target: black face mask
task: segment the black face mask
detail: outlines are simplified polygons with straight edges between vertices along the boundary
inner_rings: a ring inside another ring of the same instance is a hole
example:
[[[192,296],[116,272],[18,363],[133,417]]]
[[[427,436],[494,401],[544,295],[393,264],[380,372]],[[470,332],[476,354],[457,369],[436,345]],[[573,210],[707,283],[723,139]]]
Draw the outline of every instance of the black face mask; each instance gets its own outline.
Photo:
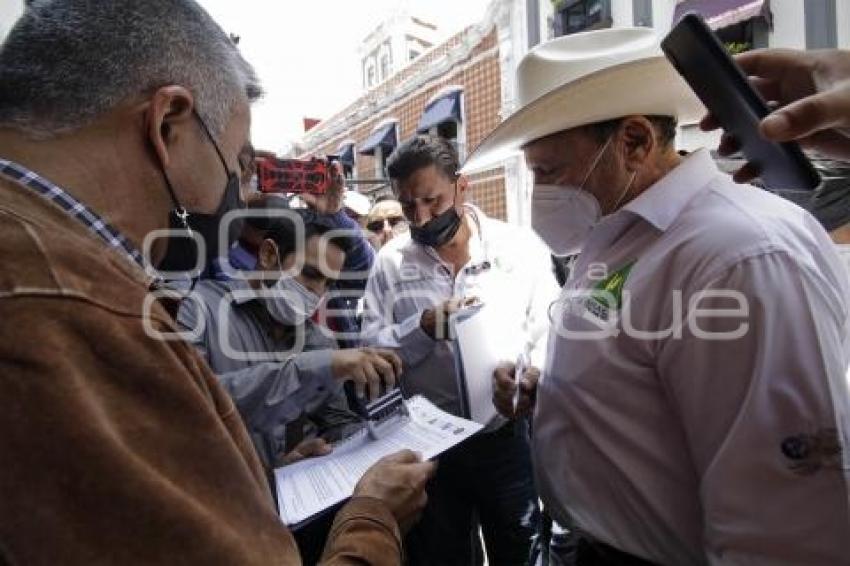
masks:
[[[194,232],[206,243],[206,256],[203,262],[198,261],[198,247],[191,237],[173,237],[169,239],[166,255],[159,265],[159,269],[165,271],[188,271],[200,264],[205,271],[212,260],[227,252],[241,232],[241,222],[235,220],[229,224],[225,249],[220,249],[219,232],[223,216],[229,211],[245,207],[240,196],[240,180],[236,173],[230,171],[216,142],[205,124],[197,114],[194,114],[215,150],[227,175],[226,187],[219,205],[215,212],[208,214],[203,213],[187,212],[177,199],[172,186],[163,169],[163,175],[174,206],[169,215],[169,228],[173,230]]]
[[[410,226],[411,238],[418,243],[435,248],[438,248],[449,242],[455,235],[460,227],[462,218],[458,213],[454,205],[446,211],[431,219],[420,227]]]
[[[456,209],[457,185],[455,188],[455,200],[450,208],[431,219],[423,225],[418,227],[411,225],[410,230],[411,238],[416,242],[422,245],[434,248],[438,248],[449,242],[456,234],[461,226],[462,218]]]

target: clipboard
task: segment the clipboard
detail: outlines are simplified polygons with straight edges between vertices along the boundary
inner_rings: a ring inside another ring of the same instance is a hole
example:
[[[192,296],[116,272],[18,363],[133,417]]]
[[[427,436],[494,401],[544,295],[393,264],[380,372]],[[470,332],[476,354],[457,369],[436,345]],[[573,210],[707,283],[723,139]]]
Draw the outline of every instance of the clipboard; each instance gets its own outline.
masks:
[[[409,417],[397,421],[392,431],[378,439],[372,438],[365,427],[350,437],[335,444],[331,454],[306,459],[275,469],[274,475],[278,514],[285,524],[303,529],[334,510],[352,496],[357,483],[365,472],[381,458],[406,447],[420,453],[424,459],[431,459],[462,442],[480,430],[481,425],[444,412],[421,396],[416,396],[408,400]]]
[[[458,382],[459,396],[465,417],[492,430],[506,421],[499,415],[492,402],[492,376],[497,366],[505,362],[514,362],[519,354],[525,341],[520,335],[520,328],[509,309],[500,309],[496,305],[484,303],[467,308],[452,316],[450,322],[454,348],[455,365]]]

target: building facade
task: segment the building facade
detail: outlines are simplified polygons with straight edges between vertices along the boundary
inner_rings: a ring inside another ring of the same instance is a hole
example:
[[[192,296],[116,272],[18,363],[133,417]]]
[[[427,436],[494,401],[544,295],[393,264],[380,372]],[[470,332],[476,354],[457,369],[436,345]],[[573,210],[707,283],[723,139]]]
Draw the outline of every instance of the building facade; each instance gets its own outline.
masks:
[[[732,52],[765,47],[804,49],[831,48],[850,48],[850,2],[840,0],[515,0],[511,20],[507,23],[509,30],[505,30],[506,44],[503,48],[506,57],[503,63],[503,97],[502,115],[509,115],[515,108],[513,96],[516,65],[525,53],[539,43],[561,35],[610,27],[644,26],[654,28],[660,36],[664,35],[681,16],[690,11],[701,13],[709,25]],[[506,163],[504,168],[516,170],[515,177],[506,179],[506,186],[514,190],[507,195],[508,202],[515,201],[508,208],[517,212],[512,220],[525,224],[529,222],[531,179],[524,166]],[[707,134],[700,132],[694,125],[681,127],[678,142],[681,148],[716,147],[719,141],[719,133]]]
[[[437,26],[422,19],[411,15],[405,10],[406,3],[394,15],[383,22],[367,36],[359,48],[363,89],[371,89],[391,77],[395,71],[399,70],[434,46],[440,40]]]
[[[538,44],[562,35],[610,27],[646,26],[655,29],[660,36],[666,34],[676,20],[689,11],[700,12],[731,52],[763,47],[780,47],[804,49],[837,47],[850,49],[850,1],[831,0],[492,0],[480,22],[426,52],[418,59],[309,132],[299,146],[303,154],[341,154],[348,163],[354,185],[366,193],[387,191],[382,162],[398,142],[414,134],[435,105],[451,106],[446,97],[456,96],[457,119],[423,129],[455,139],[462,157],[485,137],[500,121],[516,110],[516,68],[523,56]],[[471,199],[492,215],[520,225],[529,225],[532,178],[519,155],[502,161],[497,167],[473,173]],[[688,125],[681,128],[678,144],[686,149],[717,146],[717,135],[707,135]]]
[[[300,155],[338,155],[352,186],[374,197],[390,192],[384,169],[386,158],[399,143],[418,133],[428,133],[445,137],[456,146],[462,159],[470,147],[477,145],[499,122],[502,97],[498,26],[496,20],[500,8],[510,2],[494,2],[480,22],[463,30],[445,41],[411,57],[411,43],[406,43],[400,52],[409,54],[405,66],[371,88],[340,112],[311,129],[298,144]],[[470,177],[470,199],[492,217],[508,219],[504,168],[498,167],[490,170],[478,172]],[[363,53],[375,53],[376,38],[384,37],[388,25],[383,24],[367,38]],[[368,85],[370,76],[367,64],[363,81]]]

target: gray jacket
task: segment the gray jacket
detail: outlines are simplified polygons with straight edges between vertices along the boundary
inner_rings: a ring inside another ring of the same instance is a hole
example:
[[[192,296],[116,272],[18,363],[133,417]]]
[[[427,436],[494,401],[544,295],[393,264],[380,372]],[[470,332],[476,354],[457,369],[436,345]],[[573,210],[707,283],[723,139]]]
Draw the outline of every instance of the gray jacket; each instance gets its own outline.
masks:
[[[263,303],[244,280],[203,280],[198,282],[190,296],[184,300],[178,313],[178,323],[190,334],[186,337],[201,353],[234,401],[266,466],[273,467],[277,457],[292,449],[299,440],[320,435],[330,442],[344,437],[360,426],[358,417],[350,411],[340,385],[333,378],[331,370],[332,351],[338,348],[334,339],[309,319],[298,334],[295,328],[281,325],[271,318]]]

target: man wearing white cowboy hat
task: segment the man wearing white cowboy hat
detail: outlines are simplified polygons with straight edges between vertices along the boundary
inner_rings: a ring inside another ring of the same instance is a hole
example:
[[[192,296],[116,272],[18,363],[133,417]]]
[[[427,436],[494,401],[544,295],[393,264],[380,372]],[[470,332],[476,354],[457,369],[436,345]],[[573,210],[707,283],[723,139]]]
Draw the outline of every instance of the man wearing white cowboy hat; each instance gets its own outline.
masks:
[[[557,256],[580,253],[560,298],[552,307],[548,359],[539,384],[521,378],[520,406],[513,408],[513,368],[498,371],[494,379],[494,402],[505,416],[516,416],[535,404],[533,445],[538,488],[554,519],[579,531],[579,563],[742,564],[833,564],[850,562],[848,458],[844,449],[848,430],[848,286],[826,233],[807,212],[765,191],[737,185],[718,170],[705,149],[683,158],[674,150],[675,121],[697,120],[704,111],[659,50],[652,30],[612,29],[558,38],[531,51],[517,69],[521,108],[497,128],[472,155],[468,169],[521,149],[535,177],[531,224]]]

